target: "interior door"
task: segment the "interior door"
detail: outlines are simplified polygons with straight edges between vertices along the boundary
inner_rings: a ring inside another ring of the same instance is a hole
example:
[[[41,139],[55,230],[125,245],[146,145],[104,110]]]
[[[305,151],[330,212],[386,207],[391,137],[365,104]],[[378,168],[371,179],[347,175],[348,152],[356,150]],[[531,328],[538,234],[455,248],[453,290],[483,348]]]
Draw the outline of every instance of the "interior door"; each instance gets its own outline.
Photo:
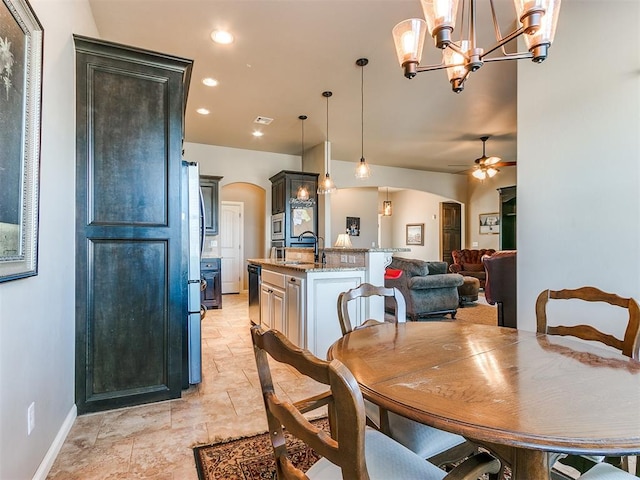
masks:
[[[242,259],[244,258],[243,231],[244,204],[241,202],[222,201],[221,205],[220,224],[221,260],[222,294],[234,293],[238,293],[242,290],[243,278]]]
[[[443,202],[441,205],[441,234],[442,256],[442,261],[446,261],[449,266],[452,262],[451,251],[461,249],[461,204],[453,202]]]

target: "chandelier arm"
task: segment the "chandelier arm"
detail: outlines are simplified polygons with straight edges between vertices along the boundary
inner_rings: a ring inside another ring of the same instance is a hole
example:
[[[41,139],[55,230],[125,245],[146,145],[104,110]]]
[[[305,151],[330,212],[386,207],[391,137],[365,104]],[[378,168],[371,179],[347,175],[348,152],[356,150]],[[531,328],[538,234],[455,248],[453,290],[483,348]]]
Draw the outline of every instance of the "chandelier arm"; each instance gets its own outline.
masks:
[[[481,54],[481,58],[504,46],[506,44],[512,40],[523,34],[525,31],[524,27],[520,27],[503,38],[497,38],[498,42],[492,47]]]
[[[507,54],[505,56],[488,58],[483,58],[482,60],[484,63],[500,61],[516,60],[532,58],[534,56],[529,52],[519,52],[521,53]]]
[[[443,62],[439,64],[427,65],[423,66],[419,66],[416,68],[416,72],[418,73],[445,69],[450,67],[454,65],[448,65]],[[460,66],[464,64],[456,64],[456,66]]]

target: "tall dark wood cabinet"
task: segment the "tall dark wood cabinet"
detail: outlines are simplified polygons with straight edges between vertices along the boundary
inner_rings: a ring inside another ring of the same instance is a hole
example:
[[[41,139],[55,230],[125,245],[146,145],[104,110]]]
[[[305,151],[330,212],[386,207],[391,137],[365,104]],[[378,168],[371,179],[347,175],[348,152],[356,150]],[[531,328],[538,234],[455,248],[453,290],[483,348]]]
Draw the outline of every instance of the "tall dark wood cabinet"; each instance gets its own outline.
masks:
[[[309,230],[318,233],[318,217],[317,200],[318,174],[314,173],[290,171],[283,170],[270,178],[272,185],[272,215],[284,213],[284,229],[285,233],[282,246],[290,247],[301,246],[306,247],[313,243],[311,236],[299,240],[299,235],[304,231]],[[310,199],[302,201],[297,200],[297,191],[302,186],[306,188]]]
[[[500,250],[516,250],[516,238],[517,216],[517,203],[516,186],[511,186],[498,189],[500,197]]]
[[[192,64],[189,60],[74,35],[76,55],[76,402],[79,414],[179,397],[182,383],[182,330],[186,317],[186,260],[181,219],[181,159],[185,105]]]

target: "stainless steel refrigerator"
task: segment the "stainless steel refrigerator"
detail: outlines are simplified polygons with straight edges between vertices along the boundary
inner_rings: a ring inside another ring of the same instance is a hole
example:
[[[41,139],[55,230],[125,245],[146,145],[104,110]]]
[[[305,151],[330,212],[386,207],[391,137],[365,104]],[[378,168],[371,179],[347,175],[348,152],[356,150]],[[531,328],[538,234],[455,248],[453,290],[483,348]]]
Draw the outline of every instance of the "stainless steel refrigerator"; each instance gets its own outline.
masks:
[[[197,163],[183,161],[183,206],[184,242],[188,247],[184,253],[185,262],[187,266],[186,287],[188,292],[187,299],[185,325],[183,332],[183,388],[188,388],[189,384],[196,384],[202,381],[201,327],[201,299],[201,280],[200,265],[204,242],[204,208],[199,179],[199,169]]]

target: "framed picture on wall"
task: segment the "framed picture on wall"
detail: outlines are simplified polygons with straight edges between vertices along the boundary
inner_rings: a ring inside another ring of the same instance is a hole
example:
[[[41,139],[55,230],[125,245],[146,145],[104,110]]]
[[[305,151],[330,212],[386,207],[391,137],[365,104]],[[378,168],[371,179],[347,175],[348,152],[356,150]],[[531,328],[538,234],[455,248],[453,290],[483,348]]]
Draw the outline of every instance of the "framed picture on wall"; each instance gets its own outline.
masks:
[[[424,222],[419,224],[406,224],[406,245],[424,245]]]
[[[479,234],[499,234],[500,230],[499,213],[487,213],[485,214],[479,214]]]
[[[0,201],[0,282],[37,275],[38,211],[40,148],[43,29],[30,6],[25,0],[4,0],[0,5]]]
[[[360,234],[360,217],[346,217],[346,225],[347,233],[351,236],[359,236]]]

